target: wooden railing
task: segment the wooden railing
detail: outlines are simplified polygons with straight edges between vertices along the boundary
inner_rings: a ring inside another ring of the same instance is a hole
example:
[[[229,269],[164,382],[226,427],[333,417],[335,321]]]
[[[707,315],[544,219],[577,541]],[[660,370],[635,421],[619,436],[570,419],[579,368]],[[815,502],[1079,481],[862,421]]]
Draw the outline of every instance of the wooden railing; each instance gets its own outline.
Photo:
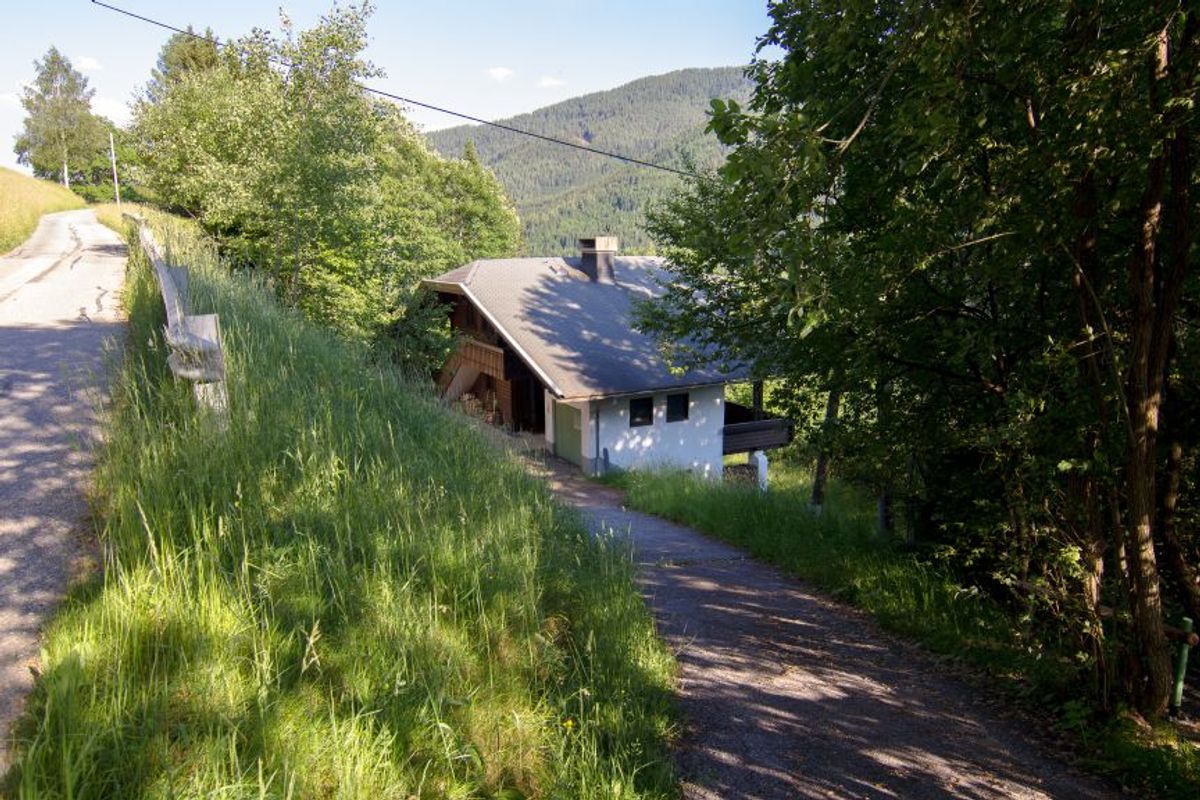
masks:
[[[168,265],[161,248],[144,220],[135,215],[123,215],[135,224],[141,247],[152,266],[163,300],[166,313],[165,339],[171,351],[167,361],[175,377],[193,382],[193,391],[198,403],[215,411],[224,419],[227,406],[227,396],[225,386],[225,362],[222,348],[219,319],[216,314],[190,315],[190,281],[186,267]]]

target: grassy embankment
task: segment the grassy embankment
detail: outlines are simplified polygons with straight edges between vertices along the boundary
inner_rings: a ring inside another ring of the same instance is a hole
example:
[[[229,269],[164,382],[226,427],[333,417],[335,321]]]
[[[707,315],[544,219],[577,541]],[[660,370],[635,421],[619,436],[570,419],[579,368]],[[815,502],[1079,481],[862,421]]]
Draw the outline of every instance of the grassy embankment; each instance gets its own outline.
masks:
[[[85,207],[85,202],[79,196],[57,184],[28,176],[7,168],[0,167],[0,255],[7,253],[25,241],[33,232],[41,216],[48,213]]]
[[[813,583],[836,597],[870,612],[885,628],[920,641],[936,652],[951,655],[987,672],[1001,686],[1041,710],[1057,708],[1061,727],[1079,743],[1082,753],[1098,767],[1114,772],[1132,785],[1151,788],[1164,797],[1194,799],[1200,791],[1200,748],[1181,740],[1168,725],[1147,732],[1124,716],[1108,723],[1089,716],[1086,703],[1072,699],[1078,670],[1068,653],[1053,652],[1022,628],[1009,611],[982,593],[962,587],[946,569],[880,540],[875,531],[874,505],[843,485],[831,485],[823,515],[816,517],[808,507],[810,485],[807,473],[785,463],[771,464],[772,490],[765,495],[746,485],[716,484],[676,473],[623,473],[613,481],[627,490],[630,506],[693,526],[736,545]]]
[[[145,217],[151,211],[151,207],[136,203],[127,202],[123,203],[120,210],[115,202],[97,203],[91,206],[95,213],[98,221],[122,235],[125,235],[127,222],[122,218],[122,213],[136,214]]]
[[[675,796],[666,743],[672,726],[671,663],[631,582],[629,559],[612,544],[594,540],[538,485],[415,387],[372,365],[366,355],[285,311],[247,277],[227,275],[206,245],[176,222],[166,240],[176,262],[190,264],[197,306],[220,312],[228,360],[231,413],[226,429],[195,409],[189,388],[165,372],[161,305],[146,265],[133,261],[125,294],[130,320],[129,350],[116,380],[108,443],[98,468],[97,503],[105,572],[76,589],[48,629],[43,668],[22,725],[9,792],[24,798],[254,797],[407,798],[622,798]]]

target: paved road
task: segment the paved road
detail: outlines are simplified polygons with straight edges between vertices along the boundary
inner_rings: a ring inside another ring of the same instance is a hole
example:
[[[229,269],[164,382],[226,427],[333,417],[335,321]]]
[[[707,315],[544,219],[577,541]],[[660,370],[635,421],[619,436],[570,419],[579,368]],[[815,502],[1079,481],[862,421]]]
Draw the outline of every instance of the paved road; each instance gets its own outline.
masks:
[[[39,630],[63,592],[78,559],[86,553],[78,535],[87,530],[85,491],[91,462],[89,453],[95,437],[94,415],[106,349],[122,329],[117,296],[123,282],[126,252],[121,238],[97,222],[91,211],[74,211],[45,216],[31,239],[0,261],[0,731],[7,737],[10,723],[19,713],[32,680],[30,667],[37,659]],[[5,748],[0,740],[0,773],[6,765]]]
[[[560,465],[550,464],[550,486],[561,499],[578,508],[594,530],[608,529],[631,536],[642,587],[660,631],[676,654],[680,669],[680,696],[687,723],[676,759],[686,798],[697,800],[823,798],[946,800],[950,798],[1116,798],[1120,793],[1045,753],[1024,734],[1021,724],[982,702],[977,692],[955,679],[920,649],[879,632],[863,614],[827,599],[794,579],[749,558],[742,551],[656,517],[623,509],[621,492],[584,481]]]

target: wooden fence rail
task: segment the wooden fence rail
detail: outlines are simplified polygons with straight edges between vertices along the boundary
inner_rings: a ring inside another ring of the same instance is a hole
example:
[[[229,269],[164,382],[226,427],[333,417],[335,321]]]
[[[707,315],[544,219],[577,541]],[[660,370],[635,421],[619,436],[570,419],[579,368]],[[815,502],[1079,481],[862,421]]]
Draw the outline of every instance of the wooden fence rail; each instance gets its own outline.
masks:
[[[192,381],[194,394],[198,403],[215,411],[223,420],[227,409],[227,398],[225,386],[225,363],[222,347],[219,319],[216,314],[190,315],[190,279],[186,267],[174,266],[167,263],[164,253],[144,220],[138,216],[125,214],[136,226],[141,247],[152,266],[163,300],[167,318],[165,337],[171,352],[167,361],[175,377]]]

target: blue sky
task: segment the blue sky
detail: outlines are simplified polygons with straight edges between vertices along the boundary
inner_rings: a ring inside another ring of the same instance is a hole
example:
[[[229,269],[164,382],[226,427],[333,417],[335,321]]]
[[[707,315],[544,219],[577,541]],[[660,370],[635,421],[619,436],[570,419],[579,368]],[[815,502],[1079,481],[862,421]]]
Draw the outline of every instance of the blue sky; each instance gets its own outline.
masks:
[[[747,64],[769,22],[764,0],[542,0],[422,2],[380,1],[369,25],[372,41],[366,55],[388,74],[371,82],[382,89],[485,118],[499,118],[530,110],[577,95],[617,86],[636,78],[687,67]],[[21,86],[33,77],[33,62],[54,44],[87,76],[96,93],[92,109],[121,123],[128,119],[128,101],[145,84],[168,32],[127,18],[83,0],[7,3],[0,29],[0,166],[16,166],[12,146],[25,115],[18,102]],[[219,37],[237,37],[256,27],[277,30],[281,6],[299,27],[308,27],[332,6],[332,0],[212,0],[184,3],[143,0],[110,0],[114,5],[179,26],[211,27]],[[413,108],[408,116],[426,130],[458,124],[454,118]]]

